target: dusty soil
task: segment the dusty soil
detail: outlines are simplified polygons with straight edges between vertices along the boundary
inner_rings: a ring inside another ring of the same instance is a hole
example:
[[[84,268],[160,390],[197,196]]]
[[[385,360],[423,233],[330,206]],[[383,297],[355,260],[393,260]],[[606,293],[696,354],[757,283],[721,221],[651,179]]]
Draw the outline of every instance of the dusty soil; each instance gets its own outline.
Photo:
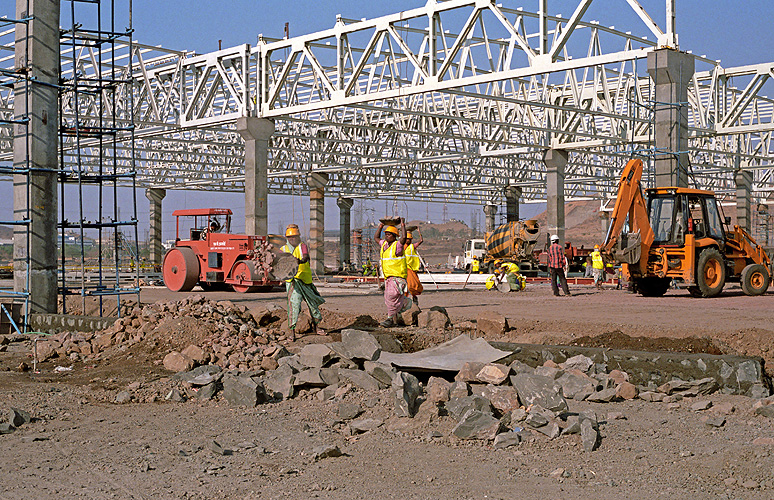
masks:
[[[495,451],[489,443],[459,441],[449,435],[453,424],[424,406],[413,420],[394,416],[388,391],[374,392],[350,391],[341,400],[362,404],[365,417],[382,419],[383,427],[355,437],[337,420],[337,401],[319,402],[310,392],[288,401],[238,409],[229,408],[225,400],[113,404],[116,394],[132,385],[136,394],[174,386],[159,362],[171,345],[183,346],[203,333],[188,319],[187,326],[156,346],[138,345],[95,363],[51,361],[41,364],[40,373],[14,371],[28,355],[23,342],[12,342],[0,356],[0,410],[9,405],[27,410],[34,419],[11,434],[0,436],[1,499],[32,498],[334,498],[551,498],[774,498],[774,437],[774,420],[753,414],[751,398],[714,394],[707,397],[715,406],[703,412],[692,411],[693,397],[669,404],[635,400],[608,404],[570,401],[570,411],[594,410],[601,421],[602,442],[598,451],[584,453],[577,435],[551,440],[537,434],[517,447]],[[764,357],[769,368],[774,366],[774,293],[752,299],[733,286],[717,299],[695,299],[677,289],[660,298],[645,298],[620,291],[571,286],[572,297],[553,297],[547,285],[530,285],[525,293],[505,295],[475,287],[467,290],[428,290],[421,296],[421,307],[444,306],[455,326],[474,319],[483,310],[505,313],[513,330],[493,340],[533,343],[576,344],[638,349],[742,354]],[[321,286],[332,330],[354,324],[369,329],[384,313],[382,297],[374,287]],[[392,331],[413,350],[449,339],[459,332],[405,328]],[[211,291],[206,297],[246,305],[258,302],[284,304],[283,293],[241,295]],[[337,445],[346,455],[314,461],[311,450],[320,445]],[[144,303],[180,298],[164,289],[143,289]],[[304,343],[324,341],[324,337],[308,336],[287,347],[292,351]],[[211,451],[212,440],[235,452],[224,456]],[[721,428],[705,424],[707,416],[726,418]],[[54,373],[57,365],[72,366],[72,371]]]

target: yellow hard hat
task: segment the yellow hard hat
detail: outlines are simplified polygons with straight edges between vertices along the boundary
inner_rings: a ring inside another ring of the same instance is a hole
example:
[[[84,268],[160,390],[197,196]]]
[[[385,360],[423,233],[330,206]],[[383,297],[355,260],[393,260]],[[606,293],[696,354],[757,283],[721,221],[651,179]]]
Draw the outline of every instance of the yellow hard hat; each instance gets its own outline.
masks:
[[[391,226],[386,226],[384,230],[386,234],[388,232],[389,232],[394,234],[396,237],[399,233],[396,227],[389,225]]]
[[[412,239],[413,237],[411,232],[410,231],[406,233],[406,238],[408,239]]]
[[[300,232],[298,226],[295,224],[291,224],[287,226],[285,234],[286,237],[293,236],[300,236]]]

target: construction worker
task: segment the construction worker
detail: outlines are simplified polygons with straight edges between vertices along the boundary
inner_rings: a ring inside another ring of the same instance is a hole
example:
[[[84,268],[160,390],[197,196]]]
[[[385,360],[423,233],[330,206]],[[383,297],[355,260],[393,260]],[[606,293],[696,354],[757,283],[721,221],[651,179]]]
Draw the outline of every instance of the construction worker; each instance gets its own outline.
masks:
[[[423,292],[423,287],[417,273],[420,269],[421,265],[421,261],[416,250],[423,242],[423,238],[418,228],[417,230],[420,240],[414,245],[413,238],[412,232],[406,232],[406,244],[404,252],[407,266],[407,286],[412,298],[413,303],[418,306],[418,296]]]
[[[412,301],[408,298],[407,267],[404,251],[406,242],[406,235],[405,220],[401,218],[401,225],[400,236],[397,228],[391,225],[386,226],[382,222],[374,236],[374,240],[380,249],[382,271],[385,279],[384,286],[384,297],[388,318],[379,325],[386,328],[397,326],[399,322],[399,315],[411,307]],[[383,228],[385,233],[384,240],[380,239]]]
[[[471,273],[480,273],[480,263],[478,257],[474,256],[471,265]]]
[[[312,278],[307,245],[301,241],[299,229],[296,224],[289,224],[285,233],[287,243],[280,250],[294,256],[298,262],[298,270],[295,276],[286,280],[286,288],[288,295],[288,325],[290,332],[290,341],[296,340],[295,328],[301,309],[302,302],[306,302],[311,316],[315,333],[321,335],[327,334],[318,325],[323,318],[318,307],[325,302],[312,282]]]
[[[548,250],[548,263],[549,275],[553,294],[559,297],[558,282],[567,297],[571,295],[568,287],[564,268],[566,264],[566,260],[563,247],[559,243],[559,237],[556,235],[551,235],[550,239],[551,243]]]
[[[594,249],[591,254],[592,262],[592,272],[594,280],[594,284],[596,288],[601,289],[604,271],[604,263],[603,258],[600,252],[600,245],[595,245]]]

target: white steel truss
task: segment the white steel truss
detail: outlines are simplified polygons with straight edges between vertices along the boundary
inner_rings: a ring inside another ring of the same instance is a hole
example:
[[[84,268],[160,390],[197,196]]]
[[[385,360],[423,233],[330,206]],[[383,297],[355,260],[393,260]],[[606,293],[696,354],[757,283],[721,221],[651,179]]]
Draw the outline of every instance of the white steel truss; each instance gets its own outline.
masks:
[[[339,196],[360,198],[391,197],[420,200],[441,200],[482,204],[498,200],[505,185],[521,186],[523,201],[545,199],[545,168],[540,158],[547,147],[570,150],[564,190],[567,198],[610,198],[626,158],[649,147],[653,134],[653,86],[645,65],[648,52],[661,47],[677,48],[673,0],[666,0],[665,19],[659,23],[635,0],[611,0],[606,3],[633,10],[642,23],[626,32],[583,18],[593,0],[580,0],[569,17],[548,13],[548,0],[539,0],[537,13],[507,2],[507,8],[490,0],[430,0],[424,7],[371,20],[353,21],[339,17],[330,30],[283,40],[260,39],[256,46],[244,45],[201,55],[138,44],[120,49],[121,77],[133,82],[116,95],[115,114],[125,120],[128,99],[134,99],[137,183],[146,187],[238,191],[244,188],[243,142],[235,128],[236,118],[250,116],[274,119],[276,131],[270,142],[269,192],[289,195],[307,190],[305,179],[310,172],[329,173],[328,190]],[[774,62],[728,69],[703,56],[695,58],[697,69],[689,88],[688,110],[692,177],[697,186],[714,190],[722,197],[733,197],[735,169],[752,170],[754,195],[762,201],[774,197],[773,162],[774,100],[763,95],[769,78],[774,76]],[[0,162],[11,160],[13,101],[13,26],[0,33],[0,92]],[[84,48],[74,62],[69,52],[62,55],[63,78],[76,71],[97,77],[109,68],[98,67],[95,48]],[[99,144],[81,138],[81,158],[98,157]],[[80,116],[88,115],[91,103],[80,101]],[[132,149],[119,147],[116,156],[127,159]],[[73,115],[71,102],[63,101],[63,113]]]

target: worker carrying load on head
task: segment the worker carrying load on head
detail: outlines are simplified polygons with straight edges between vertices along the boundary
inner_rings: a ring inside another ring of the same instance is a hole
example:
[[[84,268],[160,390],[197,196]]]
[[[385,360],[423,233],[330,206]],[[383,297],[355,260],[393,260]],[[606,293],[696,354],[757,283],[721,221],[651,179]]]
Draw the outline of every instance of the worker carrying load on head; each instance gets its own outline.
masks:
[[[593,252],[591,253],[592,263],[592,272],[594,280],[594,284],[596,288],[601,289],[602,285],[604,269],[604,263],[603,258],[601,254],[599,245],[595,245]]]
[[[398,325],[399,315],[411,307],[412,301],[408,298],[407,267],[404,251],[406,242],[406,233],[405,220],[401,218],[401,227],[400,238],[397,227],[391,225],[386,226],[382,222],[374,236],[374,240],[380,249],[382,271],[385,279],[384,299],[387,310],[388,318],[379,324],[383,327],[392,327]],[[385,240],[380,239],[383,228],[385,233]]]
[[[416,250],[423,242],[423,238],[418,228],[417,230],[420,240],[414,245],[412,232],[406,232],[406,246],[404,251],[407,269],[407,285],[413,301],[418,307],[418,296],[424,290],[417,273],[421,267],[421,263],[420,258]]]
[[[290,332],[290,341],[296,340],[295,328],[301,309],[302,302],[306,302],[311,315],[315,333],[322,335],[327,334],[317,326],[323,318],[318,307],[325,302],[313,283],[307,245],[301,241],[299,229],[296,224],[289,224],[285,233],[287,243],[280,250],[294,256],[298,262],[298,271],[296,275],[286,280],[286,288],[288,295],[288,325]]]

